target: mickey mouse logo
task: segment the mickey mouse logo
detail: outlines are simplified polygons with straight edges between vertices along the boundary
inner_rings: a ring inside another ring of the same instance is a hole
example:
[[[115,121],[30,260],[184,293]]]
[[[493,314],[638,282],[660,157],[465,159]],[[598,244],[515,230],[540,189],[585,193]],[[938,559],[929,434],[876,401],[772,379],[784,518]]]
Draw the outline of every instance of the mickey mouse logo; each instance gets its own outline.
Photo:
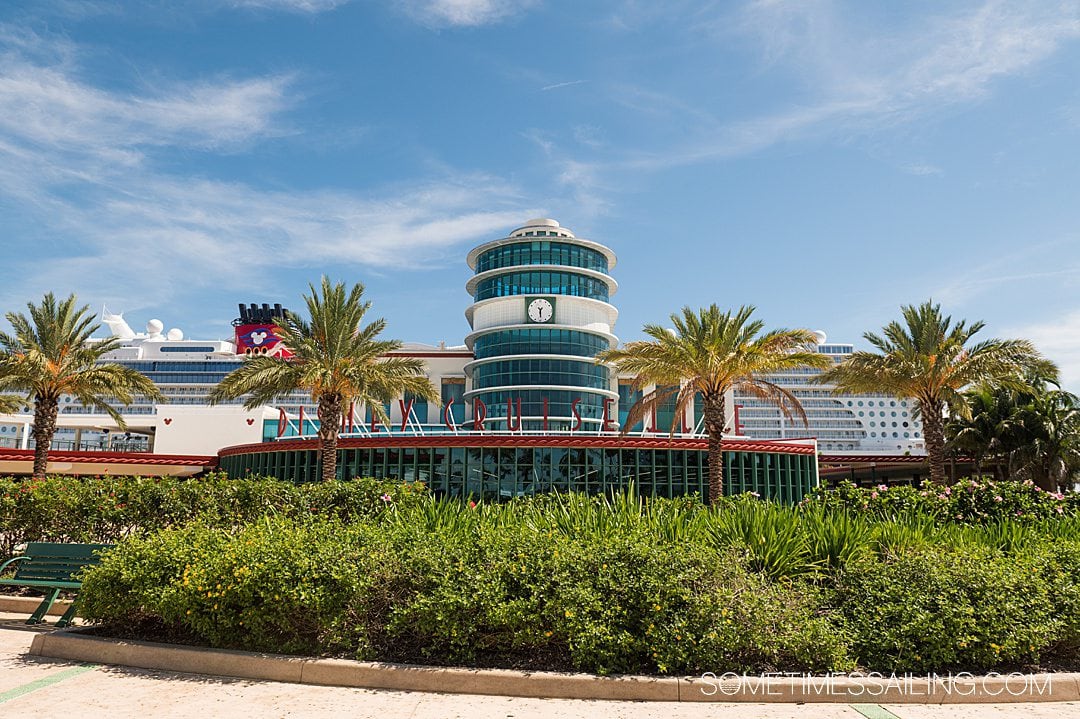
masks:
[[[166,418],[162,420],[166,426],[170,425],[172,421],[172,418]]]
[[[250,418],[246,420],[246,421],[249,426],[253,425],[255,420]]]
[[[270,334],[264,330],[258,330],[251,332],[250,337],[252,344],[258,346],[262,344]]]

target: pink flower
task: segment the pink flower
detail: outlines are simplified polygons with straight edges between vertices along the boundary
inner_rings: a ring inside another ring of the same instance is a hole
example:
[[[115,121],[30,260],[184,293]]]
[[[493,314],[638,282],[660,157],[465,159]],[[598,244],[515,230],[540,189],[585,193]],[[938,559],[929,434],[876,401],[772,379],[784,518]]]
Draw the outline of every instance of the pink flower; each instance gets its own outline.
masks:
[[[883,484],[879,484],[877,488],[878,490],[883,492],[888,490],[888,486]]]
[[[878,498],[879,495],[877,491],[872,491],[870,495],[871,499],[875,499]]]
[[[385,493],[381,496],[382,501],[386,503],[388,503],[392,502],[392,498],[389,494]]]
[[[1001,496],[997,495],[994,497],[994,501],[999,503],[1003,501],[1003,499]]]

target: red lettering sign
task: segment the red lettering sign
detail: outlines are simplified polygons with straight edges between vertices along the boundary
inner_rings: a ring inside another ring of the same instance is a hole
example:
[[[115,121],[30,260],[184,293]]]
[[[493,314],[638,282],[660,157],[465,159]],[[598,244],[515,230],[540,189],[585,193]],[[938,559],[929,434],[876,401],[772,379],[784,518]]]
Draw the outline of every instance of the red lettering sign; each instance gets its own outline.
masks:
[[[571,408],[572,413],[576,420],[576,422],[571,430],[576,431],[580,429],[582,425],[582,419],[580,414],[577,409],[577,405],[581,402],[581,398],[577,398],[572,401]]]
[[[478,397],[474,401],[474,408],[473,429],[476,431],[484,431],[484,421],[487,415],[486,406]]]
[[[403,399],[398,399],[402,417],[402,421],[400,431],[404,432],[406,428],[408,420],[415,402],[415,398],[410,398],[409,402],[406,404]]]
[[[517,398],[516,402],[517,418],[517,422],[515,426],[513,419],[513,400],[509,397],[507,400],[507,427],[509,431],[519,431],[522,426],[521,399]]]
[[[602,431],[611,431],[615,429],[615,425],[611,420],[610,413],[610,409],[613,399],[611,398],[606,398],[603,400]]]

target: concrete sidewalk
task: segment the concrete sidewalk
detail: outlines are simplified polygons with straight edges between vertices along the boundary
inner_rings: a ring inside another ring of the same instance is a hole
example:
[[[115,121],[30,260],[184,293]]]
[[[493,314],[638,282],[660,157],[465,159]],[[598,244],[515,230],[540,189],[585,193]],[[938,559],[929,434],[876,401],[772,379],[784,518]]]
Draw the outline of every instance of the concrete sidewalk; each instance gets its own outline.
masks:
[[[84,666],[77,663],[33,657],[26,654],[35,632],[51,629],[26,627],[24,615],[0,614],[0,717],[62,716],[155,719],[162,716],[205,719],[295,717],[299,718],[358,717],[433,719],[488,719],[558,717],[589,719],[616,717],[631,719],[683,719],[741,717],[816,719],[827,717],[890,719],[1017,717],[1080,717],[1080,702],[952,706],[807,704],[693,704],[526,699],[465,695],[429,694],[302,685],[133,669],[113,666]]]

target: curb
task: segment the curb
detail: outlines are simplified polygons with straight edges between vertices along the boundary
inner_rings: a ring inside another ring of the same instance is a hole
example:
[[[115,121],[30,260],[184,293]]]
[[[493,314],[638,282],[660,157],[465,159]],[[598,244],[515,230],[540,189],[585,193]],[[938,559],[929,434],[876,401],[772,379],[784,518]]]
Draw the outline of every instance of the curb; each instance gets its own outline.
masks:
[[[25,613],[29,617],[40,604],[42,597],[29,597],[5,595],[0,595],[0,612],[11,613]],[[48,612],[46,616],[60,616],[64,614],[70,605],[70,600],[56,600]]]
[[[307,684],[359,688],[542,698],[685,702],[957,704],[1079,701],[1080,697],[1080,673],[975,676],[964,674],[928,678],[911,676],[859,678],[846,676],[742,677],[731,674],[697,677],[599,676],[587,674],[489,669],[451,668],[298,657],[93,637],[67,630],[35,635],[29,654],[37,656],[150,669]]]

